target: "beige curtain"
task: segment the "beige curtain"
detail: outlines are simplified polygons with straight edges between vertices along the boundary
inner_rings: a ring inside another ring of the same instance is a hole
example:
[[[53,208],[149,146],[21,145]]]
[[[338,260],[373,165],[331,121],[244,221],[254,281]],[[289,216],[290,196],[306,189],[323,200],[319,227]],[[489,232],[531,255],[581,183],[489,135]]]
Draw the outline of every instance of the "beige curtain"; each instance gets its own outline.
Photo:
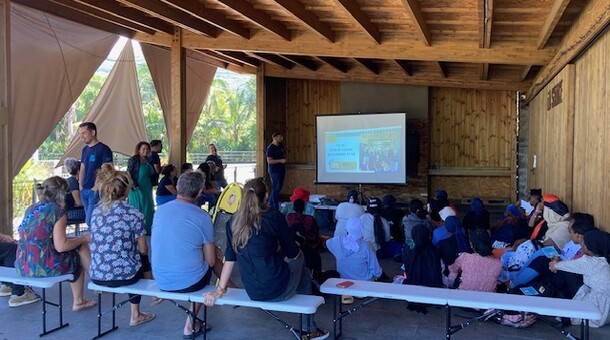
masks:
[[[131,39],[126,44],[99,93],[84,121],[90,121],[96,124],[98,130],[97,134],[99,140],[107,145],[115,152],[131,156],[135,154],[135,147],[138,142],[148,140],[144,124],[143,115],[134,54]],[[80,158],[84,144],[76,133],[66,152],[59,162],[59,167],[67,157]]]
[[[202,109],[210,90],[211,85],[215,75],[216,67],[207,64],[201,61],[191,57],[187,53],[186,64],[186,97],[187,115],[186,119],[187,143],[190,139],[201,114]],[[171,117],[170,115],[171,105],[170,76],[171,78],[170,55],[170,51],[167,49],[147,44],[141,43],[141,47],[152,77],[157,92],[164,117],[170,143],[172,139],[170,125],[171,127]]]
[[[12,139],[12,172],[14,177],[51,132],[80,94],[96,70],[107,57],[118,36],[50,15],[13,3],[11,7],[11,63],[12,109],[11,113]]]

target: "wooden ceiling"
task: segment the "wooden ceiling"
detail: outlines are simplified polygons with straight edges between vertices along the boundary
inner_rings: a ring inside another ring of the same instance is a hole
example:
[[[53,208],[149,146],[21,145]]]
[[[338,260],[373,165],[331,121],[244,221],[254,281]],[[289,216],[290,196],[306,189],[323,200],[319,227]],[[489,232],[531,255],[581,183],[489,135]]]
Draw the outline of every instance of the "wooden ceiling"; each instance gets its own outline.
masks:
[[[254,73],[261,65],[265,75],[298,78],[394,83],[436,86],[532,91],[544,71],[559,55],[576,23],[583,20],[580,16],[588,15],[594,19],[610,10],[607,0],[311,0],[11,0],[18,3],[84,24],[153,44],[170,46],[173,34],[181,34],[182,46],[196,52],[200,58],[214,65],[241,72]]]

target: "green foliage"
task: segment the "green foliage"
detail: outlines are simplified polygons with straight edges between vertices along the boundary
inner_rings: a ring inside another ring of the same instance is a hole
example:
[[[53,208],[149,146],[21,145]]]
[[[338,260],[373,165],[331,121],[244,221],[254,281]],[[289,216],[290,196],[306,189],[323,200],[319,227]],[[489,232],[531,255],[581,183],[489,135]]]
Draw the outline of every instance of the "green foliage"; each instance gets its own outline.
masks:
[[[29,159],[18,174],[13,181],[13,218],[22,217],[25,211],[32,203],[34,180],[35,179],[40,182],[51,176],[53,173],[52,165],[48,162],[36,162],[32,159]]]

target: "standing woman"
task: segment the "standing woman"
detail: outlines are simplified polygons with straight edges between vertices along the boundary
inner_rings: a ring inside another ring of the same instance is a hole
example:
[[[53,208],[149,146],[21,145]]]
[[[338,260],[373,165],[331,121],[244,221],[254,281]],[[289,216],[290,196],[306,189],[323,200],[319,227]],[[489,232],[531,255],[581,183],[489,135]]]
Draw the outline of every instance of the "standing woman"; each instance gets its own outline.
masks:
[[[111,165],[103,165],[96,175],[96,183],[100,196],[100,202],[93,210],[90,229],[91,233],[91,257],[90,278],[96,284],[111,287],[118,287],[135,283],[141,278],[152,278],[144,227],[145,220],[142,213],[125,201],[129,193],[131,182],[128,173],[121,171],[116,171]],[[131,311],[130,326],[136,326],[153,319],[156,315],[139,311],[141,295],[129,294],[131,305]]]
[[[69,274],[74,274],[74,279],[70,284],[73,297],[73,311],[80,311],[96,306],[96,301],[84,299],[84,273],[89,270],[90,258],[90,253],[88,245],[89,236],[70,238],[66,236],[67,217],[64,208],[64,201],[68,185],[65,179],[58,176],[54,176],[45,180],[42,184],[40,201],[32,205],[26,210],[24,219],[18,228],[19,238],[15,265],[18,275],[25,277],[51,277]]]
[[[145,218],[146,223],[145,228],[147,235],[150,235],[152,222],[154,213],[154,203],[152,195],[152,185],[151,178],[155,173],[154,169],[148,162],[148,156],[151,150],[149,142],[141,141],[136,146],[135,151],[135,155],[128,159],[128,174],[130,174],[133,185],[128,198],[129,203],[143,213]]]
[[[173,200],[176,199],[177,195],[176,182],[177,184],[177,168],[172,164],[168,164],[160,171],[163,177],[158,184],[156,194],[156,202],[158,206]]]
[[[281,301],[286,300],[298,293],[303,294],[311,294],[311,276],[309,272],[304,266],[303,256],[295,242],[294,235],[288,227],[285,217],[276,209],[270,208],[267,203],[269,194],[267,186],[263,178],[257,178],[247,181],[244,187],[244,193],[241,204],[235,216],[227,225],[227,246],[225,254],[226,263],[223,267],[219,283],[216,291],[205,294],[204,303],[208,306],[213,306],[215,301],[223,296],[227,291],[227,285],[234,266],[237,261],[245,290],[251,299],[257,301]],[[308,325],[303,324],[302,329],[308,332],[307,339],[314,340],[324,339],[329,336],[329,332],[318,329],[312,316]]]

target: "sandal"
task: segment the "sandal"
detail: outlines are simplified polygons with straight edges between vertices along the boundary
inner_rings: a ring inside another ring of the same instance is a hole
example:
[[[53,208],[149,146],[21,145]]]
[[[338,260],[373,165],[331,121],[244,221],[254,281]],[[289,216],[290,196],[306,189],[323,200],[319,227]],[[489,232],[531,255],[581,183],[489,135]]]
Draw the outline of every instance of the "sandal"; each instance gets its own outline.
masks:
[[[145,323],[154,319],[155,318],[155,314],[151,313],[147,313],[141,312],[141,314],[143,317],[143,318],[137,321],[132,323],[130,321],[130,326],[137,326],[141,324]]]
[[[74,312],[78,312],[86,310],[91,308],[97,305],[97,302],[93,300],[89,300],[85,299],[85,300],[83,303],[79,304],[77,304],[75,308],[74,306],[72,310]]]
[[[204,334],[204,329],[200,326],[199,330],[192,333],[188,335],[184,335],[183,333],[183,339],[194,339]],[[212,328],[211,327],[208,322],[205,328],[205,332],[207,332],[211,331]],[[198,325],[200,324],[198,323],[197,323]]]
[[[153,297],[150,305],[153,306],[157,305],[163,302],[164,300],[164,299],[156,297]]]

